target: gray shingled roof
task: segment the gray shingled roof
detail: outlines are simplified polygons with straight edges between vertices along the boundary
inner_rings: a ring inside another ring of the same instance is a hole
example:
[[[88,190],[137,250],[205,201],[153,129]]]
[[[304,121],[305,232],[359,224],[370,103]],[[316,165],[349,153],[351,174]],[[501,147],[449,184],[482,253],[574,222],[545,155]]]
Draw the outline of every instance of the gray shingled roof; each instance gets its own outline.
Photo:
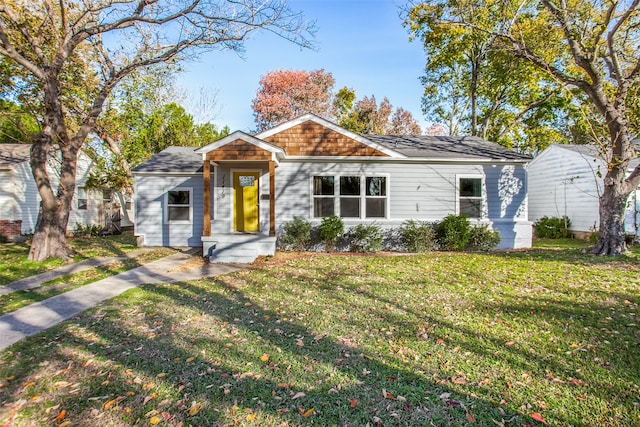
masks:
[[[144,163],[134,168],[133,172],[152,173],[201,173],[203,169],[203,163],[202,156],[194,151],[197,148],[191,147],[179,147],[169,147],[154,156]]]
[[[517,153],[497,144],[476,137],[466,136],[461,137],[443,136],[412,136],[390,135],[362,135],[366,138],[385,147],[398,152],[408,157],[450,160],[458,159],[481,160],[502,160],[529,161],[531,157]]]
[[[30,152],[31,144],[0,144],[0,167],[9,167],[29,160],[30,156]]]

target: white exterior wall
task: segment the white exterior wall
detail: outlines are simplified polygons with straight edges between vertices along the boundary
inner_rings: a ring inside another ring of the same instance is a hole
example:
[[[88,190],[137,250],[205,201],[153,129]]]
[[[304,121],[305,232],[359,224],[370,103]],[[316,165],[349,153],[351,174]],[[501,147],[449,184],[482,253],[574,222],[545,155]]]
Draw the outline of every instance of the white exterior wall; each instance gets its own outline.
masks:
[[[387,218],[365,219],[343,219],[347,227],[363,222],[377,224],[383,227],[398,227],[404,220],[440,221],[445,215],[457,213],[457,182],[461,175],[483,177],[484,213],[479,223],[488,223],[501,233],[501,248],[531,247],[531,224],[527,218],[526,171],[524,165],[433,164],[389,162],[362,162],[282,161],[276,169],[275,206],[276,229],[297,216],[319,223],[321,219],[313,218],[312,181],[314,175],[345,175],[386,176],[388,181]],[[135,175],[136,213],[135,234],[142,237],[144,246],[199,246],[201,242],[203,212],[202,201],[202,175],[177,176]],[[212,174],[212,235],[233,233],[233,208],[234,198],[232,180],[234,171],[259,171],[260,231],[266,234],[269,230],[269,173],[267,163],[239,163],[216,166]],[[167,224],[164,220],[164,196],[169,189],[193,187],[193,220],[191,224]]]
[[[0,219],[5,219],[15,221],[22,220],[22,233],[31,233],[35,229],[40,199],[38,195],[34,180],[32,176],[30,167],[28,162],[24,162],[13,165],[10,170],[1,172],[0,183],[1,188],[0,193]]]
[[[529,193],[530,219],[534,222],[544,216],[551,217],[557,217],[568,216],[571,221],[570,231],[581,232],[588,232],[597,231],[599,226],[599,199],[603,186],[603,177],[606,173],[606,167],[601,160],[556,146],[551,146],[529,164]],[[625,232],[640,236],[640,190],[630,193],[625,213]]]
[[[606,171],[599,160],[576,152],[555,146],[551,146],[529,164],[529,219],[534,222],[543,217],[561,217],[566,215],[571,221],[571,231],[590,232],[597,228],[599,224],[598,217],[599,195],[602,190],[602,179],[597,176],[599,170],[603,175]]]
[[[134,176],[135,208],[135,234],[141,237],[143,246],[161,246],[198,247],[202,245],[201,239],[203,227],[203,189],[202,174],[195,175],[138,175]],[[166,195],[169,190],[191,189],[191,213],[189,222],[169,223],[166,216]]]
[[[295,216],[309,219],[318,223],[320,219],[312,219],[312,176],[317,175],[333,175],[386,176],[388,180],[388,217],[372,219],[343,219],[346,227],[364,222],[390,227],[399,226],[404,220],[438,221],[448,214],[457,214],[457,181],[460,176],[482,176],[484,183],[483,194],[485,198],[483,219],[478,222],[489,223],[502,234],[500,247],[508,248],[519,247],[531,247],[531,228],[527,218],[526,171],[523,165],[440,164],[386,162],[349,162],[339,163],[282,161],[276,171],[276,224],[278,228]]]

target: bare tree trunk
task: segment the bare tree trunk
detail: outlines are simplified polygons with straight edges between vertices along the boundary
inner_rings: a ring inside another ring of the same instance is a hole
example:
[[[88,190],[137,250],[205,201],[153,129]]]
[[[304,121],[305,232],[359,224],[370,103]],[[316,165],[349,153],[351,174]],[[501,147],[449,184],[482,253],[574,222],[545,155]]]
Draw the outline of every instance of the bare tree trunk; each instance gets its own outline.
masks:
[[[57,203],[58,206],[54,209],[47,209],[41,208],[39,212],[38,219],[29,254],[29,260],[38,261],[42,261],[49,258],[57,258],[68,259],[72,251],[68,246],[66,242],[66,231],[69,215],[68,209],[63,208],[61,203]]]
[[[599,209],[600,222],[599,229],[599,238],[597,243],[591,252],[598,255],[618,255],[623,254],[626,250],[624,227],[624,212],[628,195],[617,191],[615,187],[606,185],[600,198]]]
[[[38,191],[42,201],[28,259],[34,261],[42,261],[48,258],[57,258],[68,259],[71,251],[66,242],[66,231],[75,188],[78,149],[74,145],[68,136],[67,130],[64,122],[64,115],[59,96],[59,86],[53,81],[47,81],[44,86],[46,111],[43,129],[32,145],[31,152],[31,168]],[[60,156],[60,175],[57,191],[54,193],[47,167],[51,155]]]

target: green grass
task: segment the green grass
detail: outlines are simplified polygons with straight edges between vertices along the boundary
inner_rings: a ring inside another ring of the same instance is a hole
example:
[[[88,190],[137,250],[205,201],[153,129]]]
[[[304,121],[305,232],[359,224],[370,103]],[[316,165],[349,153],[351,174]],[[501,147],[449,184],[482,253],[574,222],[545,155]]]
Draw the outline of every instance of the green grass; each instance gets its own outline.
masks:
[[[64,265],[64,261],[60,259],[53,259],[42,262],[35,262],[27,260],[30,247],[28,243],[0,244],[0,286],[25,277],[36,275]],[[131,233],[114,236],[78,238],[68,238],[67,243],[75,250],[74,261],[79,261],[84,259],[102,257],[115,257],[137,249],[135,238]]]
[[[485,254],[439,253],[411,256],[352,256],[317,254],[281,254],[247,270],[206,280],[142,286],[44,333],[18,343],[0,354],[0,424],[11,419],[14,425],[138,425],[367,426],[541,425],[536,417],[553,426],[635,426],[640,424],[640,281],[640,267],[635,256],[611,259],[582,254],[578,248],[560,250],[543,249]]]
[[[0,315],[11,312],[30,304],[49,298],[85,285],[120,273],[140,266],[147,263],[169,255],[176,252],[168,248],[159,248],[147,252],[143,252],[136,256],[123,260],[109,263],[102,266],[67,275],[51,281],[43,283],[40,287],[11,293],[4,295],[0,295]]]

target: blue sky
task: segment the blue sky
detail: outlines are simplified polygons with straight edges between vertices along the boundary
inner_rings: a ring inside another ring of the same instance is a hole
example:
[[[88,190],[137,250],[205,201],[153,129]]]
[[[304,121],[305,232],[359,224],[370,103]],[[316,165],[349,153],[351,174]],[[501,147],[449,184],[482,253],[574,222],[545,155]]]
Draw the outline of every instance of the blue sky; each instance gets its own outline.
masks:
[[[315,36],[317,51],[301,50],[298,46],[265,32],[255,33],[245,45],[243,57],[233,52],[214,52],[206,54],[199,62],[188,64],[178,83],[189,91],[193,96],[197,96],[199,88],[204,87],[217,91],[217,112],[213,122],[220,127],[227,125],[233,130],[249,131],[256,128],[250,104],[257,91],[260,77],[273,70],[282,69],[312,71],[320,68],[332,73],[336,82],[335,90],[347,86],[355,90],[358,98],[374,95],[379,102],[386,96],[394,107],[402,107],[411,112],[424,129],[426,122],[421,111],[421,97],[423,90],[418,78],[423,74],[425,58],[419,42],[409,42],[408,35],[399,16],[399,5],[405,4],[392,0],[289,0],[290,9],[302,11],[307,19],[316,21],[318,30]]]

